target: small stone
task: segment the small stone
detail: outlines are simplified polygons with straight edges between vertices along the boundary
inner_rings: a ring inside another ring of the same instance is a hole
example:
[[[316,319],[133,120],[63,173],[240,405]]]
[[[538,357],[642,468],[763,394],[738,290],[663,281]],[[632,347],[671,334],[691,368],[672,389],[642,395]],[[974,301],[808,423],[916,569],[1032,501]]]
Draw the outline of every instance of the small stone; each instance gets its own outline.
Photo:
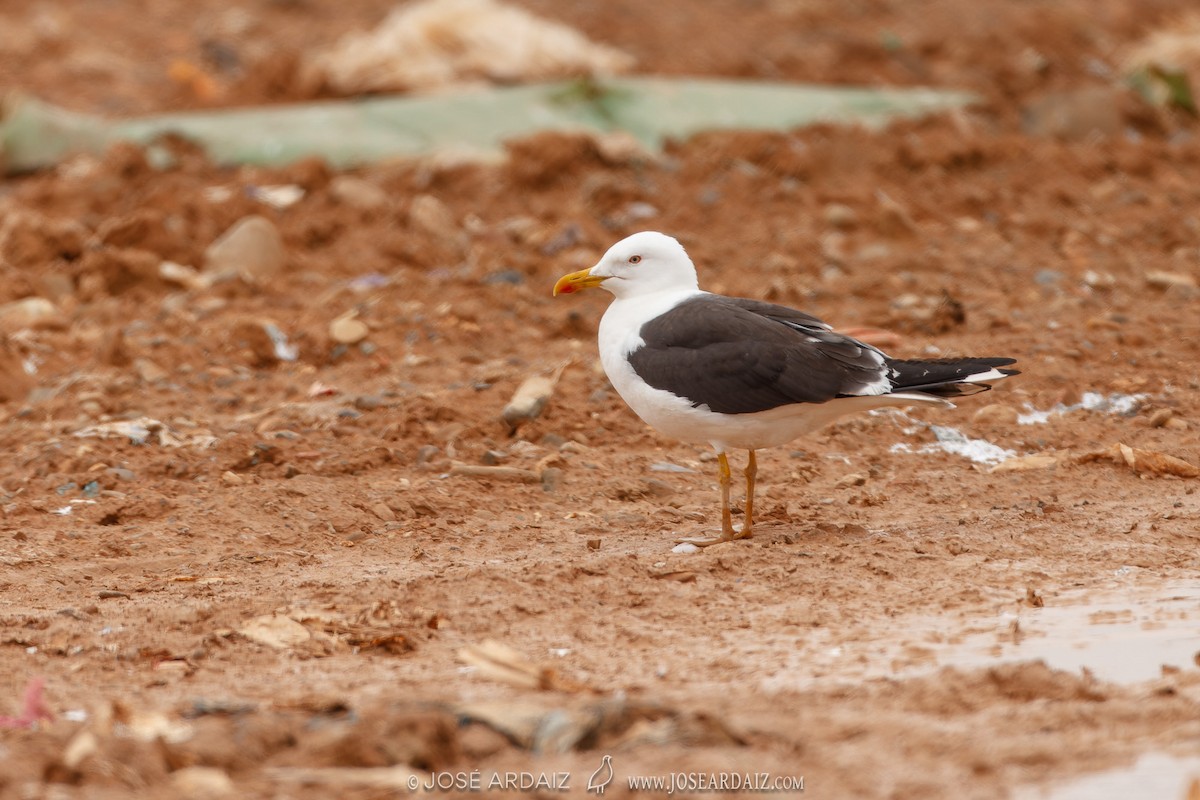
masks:
[[[565,438],[552,432],[548,432],[539,439],[539,444],[543,447],[554,449],[560,449],[566,442]]]
[[[839,203],[830,203],[825,206],[823,210],[824,220],[833,227],[843,229],[847,229],[855,227],[858,223],[858,217],[857,213],[854,209],[847,205]]]
[[[1168,430],[1185,431],[1190,429],[1189,423],[1183,419],[1177,417],[1173,417],[1164,423],[1163,427]]]
[[[593,551],[598,551],[601,546],[601,539],[596,538],[594,539],[590,539],[586,541],[586,546],[588,550]]]
[[[355,398],[354,404],[357,409],[364,411],[371,411],[380,408],[384,402],[381,397],[373,395],[360,395]]]
[[[160,263],[158,269],[158,275],[165,281],[182,286],[187,289],[199,291],[209,288],[213,283],[212,276],[200,273],[190,266],[167,260]]]
[[[426,464],[432,461],[440,455],[440,449],[433,445],[424,445],[418,449],[416,459],[417,465]]]
[[[541,483],[544,492],[553,492],[557,490],[561,484],[563,475],[563,469],[555,467],[547,467],[541,471]]]
[[[509,426],[510,432],[514,432],[523,423],[538,418],[553,394],[561,371],[552,376],[533,375],[529,377],[519,386],[502,412],[501,418]]]
[[[859,473],[849,473],[838,480],[835,485],[836,488],[849,488],[864,485],[868,479],[866,475]]]
[[[330,322],[329,333],[331,339],[339,344],[350,345],[358,343],[367,337],[370,331],[368,326],[360,320],[352,316],[341,316]]]
[[[973,422],[983,424],[994,424],[1009,425],[1018,423],[1019,412],[1014,408],[1000,403],[992,403],[984,406],[977,410],[973,416]]]
[[[39,297],[29,297],[0,305],[0,330],[13,331],[28,328],[62,327],[65,323],[58,308],[49,300]]]
[[[287,259],[282,237],[274,224],[264,217],[253,214],[238,221],[208,247],[205,253],[205,271],[221,274],[231,273],[239,275],[250,283],[267,280],[282,270]]]
[[[504,460],[508,458],[508,454],[503,451],[497,450],[487,450],[481,458],[481,462],[485,465],[494,466],[501,463]]]
[[[222,482],[230,486],[244,485],[245,479],[241,476],[231,471],[225,471],[221,476]]]
[[[664,498],[675,494],[676,490],[674,486],[663,480],[656,478],[650,478],[645,481],[645,485],[650,494],[656,497]]]
[[[383,502],[376,502],[369,507],[372,513],[382,521],[387,522],[395,521],[396,517],[394,511]]]
[[[694,554],[700,552],[701,548],[695,544],[690,542],[682,542],[670,548],[672,553],[683,554]]]
[[[1174,416],[1174,411],[1169,408],[1160,408],[1155,410],[1149,415],[1148,420],[1150,427],[1157,428],[1164,427]]]
[[[409,221],[416,227],[428,233],[438,237],[449,238],[455,237],[458,233],[458,227],[450,210],[441,200],[434,196],[426,194],[417,196],[412,202],[409,211]]]
[[[125,468],[116,467],[106,468],[104,474],[107,476],[116,480],[125,481],[130,481],[135,480],[136,476],[133,471]]]
[[[524,273],[514,269],[505,269],[491,273],[483,278],[483,283],[487,285],[496,285],[500,284],[517,285],[524,283],[525,279]]]
[[[148,383],[157,383],[166,379],[170,375],[167,371],[153,361],[147,358],[136,358],[133,363],[134,369],[143,382]]]
[[[215,767],[199,766],[186,766],[171,773],[170,782],[173,791],[183,800],[214,800],[235,795],[236,789],[232,780],[224,770]]]
[[[364,211],[375,211],[387,205],[389,197],[386,191],[376,184],[358,177],[347,175],[339,175],[330,181],[328,188],[332,196],[342,204]]]
[[[1197,289],[1197,280],[1190,274],[1165,271],[1153,271],[1145,274],[1145,281],[1148,286],[1162,290],[1177,289]]]

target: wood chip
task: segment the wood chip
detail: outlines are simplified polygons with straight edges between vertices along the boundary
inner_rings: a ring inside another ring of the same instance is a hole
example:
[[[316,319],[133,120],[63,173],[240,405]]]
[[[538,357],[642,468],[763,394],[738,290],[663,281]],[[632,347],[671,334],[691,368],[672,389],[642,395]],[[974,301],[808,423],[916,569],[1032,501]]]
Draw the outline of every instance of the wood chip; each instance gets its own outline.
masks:
[[[1057,466],[1059,459],[1057,455],[1043,454],[1034,454],[1030,455],[1020,456],[1007,459],[991,467],[987,472],[991,473],[1020,472],[1047,469]]]
[[[516,467],[454,464],[450,470],[450,474],[485,479],[490,479],[531,483],[540,483],[541,475],[536,471]]]
[[[1200,468],[1180,458],[1156,451],[1149,451],[1131,447],[1121,443],[1117,443],[1108,448],[1082,454],[1075,459],[1081,464],[1099,460],[1110,460],[1120,464],[1124,464],[1140,474],[1161,475],[1170,475],[1186,478],[1200,477]]]
[[[524,688],[576,692],[588,690],[586,685],[560,675],[552,668],[536,664],[511,647],[500,642],[488,639],[477,644],[465,646],[456,653],[460,661],[474,667],[481,676]]]
[[[672,581],[684,583],[694,582],[697,577],[695,572],[690,570],[674,570],[651,574],[652,578]]]
[[[539,417],[552,396],[556,386],[563,372],[572,362],[568,361],[560,365],[550,376],[536,375],[526,378],[514,393],[500,415],[502,419],[509,427],[510,433],[515,431],[520,425]]]

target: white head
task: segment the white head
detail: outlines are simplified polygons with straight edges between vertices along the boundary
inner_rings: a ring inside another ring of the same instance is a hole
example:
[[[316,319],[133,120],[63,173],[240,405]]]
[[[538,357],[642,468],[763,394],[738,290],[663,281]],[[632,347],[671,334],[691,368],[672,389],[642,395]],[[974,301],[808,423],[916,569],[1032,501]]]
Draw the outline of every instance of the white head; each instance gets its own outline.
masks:
[[[555,285],[554,294],[569,293],[599,285],[620,299],[663,291],[693,291],[698,289],[698,279],[694,265],[684,249],[675,238],[657,232],[648,231],[634,234],[614,244],[593,268],[563,276]]]

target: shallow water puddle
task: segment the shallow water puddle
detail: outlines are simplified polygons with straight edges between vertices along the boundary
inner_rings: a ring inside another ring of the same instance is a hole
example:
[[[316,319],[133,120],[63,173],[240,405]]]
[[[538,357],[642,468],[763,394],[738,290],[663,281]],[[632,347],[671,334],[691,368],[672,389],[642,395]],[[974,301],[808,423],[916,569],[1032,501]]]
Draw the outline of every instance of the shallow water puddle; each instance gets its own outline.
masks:
[[[1200,757],[1179,757],[1161,753],[1147,753],[1140,757],[1134,765],[1125,768],[1094,774],[1056,786],[1030,787],[1014,792],[1014,800],[1127,800],[1131,798],[1160,798],[1164,800],[1187,800],[1193,796],[1189,791],[1195,782],[1200,782]]]
[[[987,631],[978,628],[959,634],[933,632],[919,643],[905,642],[893,662],[893,677],[949,666],[976,667],[1008,662],[1043,660],[1049,667],[1075,673],[1085,669],[1101,681],[1133,683],[1161,678],[1164,669],[1195,669],[1200,648],[1200,586],[1193,583],[1171,582],[1158,585],[1100,592],[1093,590],[1047,597],[1045,607],[1002,612]],[[905,649],[910,651],[916,643],[923,658],[905,658]]]
[[[904,679],[927,675],[945,667],[970,669],[1041,660],[1052,668],[1078,674],[1085,669],[1101,681],[1129,684],[1161,678],[1164,669],[1195,670],[1200,649],[1200,584],[1177,581],[1153,585],[1071,591],[1045,596],[1045,607],[1024,607],[987,617],[925,616],[896,619],[890,635],[874,627],[835,637],[819,629],[806,637],[803,648],[786,654],[782,668],[762,681],[764,691],[792,690],[822,680],[850,682],[880,678]],[[782,643],[758,643],[760,650],[777,652]]]

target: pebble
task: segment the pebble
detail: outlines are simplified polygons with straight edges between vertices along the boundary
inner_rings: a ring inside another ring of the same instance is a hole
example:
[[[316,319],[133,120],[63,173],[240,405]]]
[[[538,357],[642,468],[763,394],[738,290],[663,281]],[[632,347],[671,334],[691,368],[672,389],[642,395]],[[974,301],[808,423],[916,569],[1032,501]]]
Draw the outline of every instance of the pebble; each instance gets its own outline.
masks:
[[[867,475],[860,473],[849,473],[838,480],[835,484],[836,488],[846,488],[864,485],[867,481]]]
[[[396,518],[393,510],[383,502],[377,502],[370,506],[370,509],[374,515],[382,521],[387,522],[395,521]]]
[[[143,382],[148,383],[157,383],[166,379],[170,375],[167,371],[150,359],[146,358],[136,358],[133,363],[133,367]]]
[[[57,307],[49,300],[39,297],[27,297],[22,299],[0,305],[0,330],[14,331],[26,328],[49,327],[61,326],[64,322]]]
[[[1145,282],[1149,287],[1165,290],[1174,288],[1191,289],[1197,288],[1197,281],[1191,274],[1165,271],[1152,271],[1145,274]]]
[[[530,421],[538,417],[552,396],[558,380],[560,372],[552,376],[533,375],[529,377],[519,386],[502,412],[501,417],[513,433],[524,422]]]
[[[481,462],[486,465],[493,466],[499,464],[508,457],[506,452],[498,450],[488,450],[482,455]]]
[[[250,215],[239,220],[208,247],[205,252],[205,271],[222,274],[234,273],[251,282],[267,280],[282,270],[286,261],[286,254],[281,234],[271,221],[259,215]]]
[[[135,480],[136,476],[133,471],[125,468],[115,467],[110,467],[105,470],[105,475],[123,481],[130,481]]]
[[[333,320],[329,327],[329,336],[335,342],[346,345],[356,344],[366,338],[370,331],[366,324],[353,316],[343,315]]]
[[[409,210],[409,221],[416,227],[435,236],[447,238],[455,237],[458,233],[458,227],[450,210],[440,199],[431,195],[425,194],[414,198]]]
[[[355,407],[360,410],[367,411],[376,410],[384,404],[383,398],[373,395],[360,395],[355,398],[354,403]]]
[[[553,467],[548,467],[542,470],[540,477],[543,491],[548,492],[553,492],[557,490],[561,484],[564,472],[561,468]]]
[[[650,494],[656,497],[663,498],[673,495],[676,491],[675,487],[669,483],[660,479],[654,478],[650,478],[645,481],[645,485]]]
[[[701,548],[695,544],[688,542],[682,542],[671,548],[671,553],[684,554],[694,554],[700,552]]]
[[[1169,408],[1158,408],[1149,415],[1148,422],[1151,427],[1157,428],[1164,427],[1174,416],[1174,411]]]
[[[375,211],[387,205],[389,197],[386,191],[376,184],[364,179],[348,175],[340,175],[331,180],[328,188],[332,196],[342,204],[365,211]]]
[[[854,209],[847,205],[839,203],[830,203],[825,206],[823,210],[824,219],[830,225],[836,228],[847,229],[855,227],[858,223],[858,214]]]
[[[215,767],[199,766],[185,766],[171,773],[170,781],[172,789],[183,800],[213,800],[217,798],[234,796],[237,792],[234,782],[224,770]]]
[[[588,550],[594,551],[598,551],[601,546],[601,539],[590,539],[586,541],[586,546]]]
[[[521,285],[525,280],[525,274],[515,269],[505,269],[491,273],[483,278],[483,283],[487,285],[507,284],[510,285]]]
[[[222,483],[232,486],[241,485],[245,483],[245,479],[241,476],[231,471],[225,471],[221,476]]]

